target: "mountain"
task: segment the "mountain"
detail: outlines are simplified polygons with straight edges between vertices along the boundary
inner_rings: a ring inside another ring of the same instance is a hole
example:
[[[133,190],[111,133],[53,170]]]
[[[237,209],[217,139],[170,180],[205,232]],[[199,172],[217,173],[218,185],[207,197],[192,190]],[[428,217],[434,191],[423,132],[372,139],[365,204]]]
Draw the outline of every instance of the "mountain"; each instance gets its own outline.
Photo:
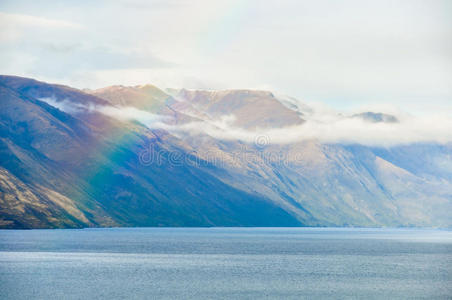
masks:
[[[51,85],[23,78],[2,76],[0,82],[1,110],[0,114],[1,152],[1,226],[8,228],[38,228],[104,226],[261,226],[269,224],[276,226],[302,225],[297,219],[267,199],[233,188],[206,173],[216,168],[208,164],[202,167],[175,166],[162,155],[160,164],[142,165],[139,154],[149,147],[168,153],[179,151],[176,143],[171,141],[172,137],[162,131],[154,132],[139,124],[119,121],[89,109],[81,109],[69,114],[46,103],[43,99],[54,99],[52,103],[68,102],[75,104],[109,106],[108,102],[94,96],[62,86]]]
[[[214,120],[223,116],[233,115],[234,119],[231,123],[235,126],[246,129],[263,128],[269,127],[271,128],[302,124],[303,120],[296,111],[287,108],[279,101],[275,97],[271,92],[263,91],[241,90],[211,91],[192,91],[183,89],[174,97],[180,101],[171,103],[171,107],[178,111],[191,113],[199,117],[207,116]]]
[[[151,85],[145,85],[143,86],[128,87],[122,86],[112,86],[95,90],[86,90],[86,92],[99,97],[102,98],[108,99],[110,103],[114,105],[131,106],[141,109],[153,111],[160,108],[170,96],[156,87]]]
[[[151,85],[129,87],[114,86],[96,90],[81,90],[14,76],[0,76],[0,228],[60,228],[114,226],[452,226],[452,144],[413,143],[388,147],[367,146],[357,143],[328,143],[315,139],[297,139],[283,143],[272,143],[266,131],[304,128],[315,110],[293,98],[276,96],[272,92],[247,90],[204,91],[184,90],[163,90]],[[397,117],[378,112],[367,112],[351,116],[369,123],[398,123]]]
[[[365,112],[363,113],[355,114],[351,117],[356,118],[360,118],[364,120],[365,121],[373,123],[381,123],[379,122],[388,123],[397,123],[398,119],[394,116],[389,114],[379,113],[369,112]]]

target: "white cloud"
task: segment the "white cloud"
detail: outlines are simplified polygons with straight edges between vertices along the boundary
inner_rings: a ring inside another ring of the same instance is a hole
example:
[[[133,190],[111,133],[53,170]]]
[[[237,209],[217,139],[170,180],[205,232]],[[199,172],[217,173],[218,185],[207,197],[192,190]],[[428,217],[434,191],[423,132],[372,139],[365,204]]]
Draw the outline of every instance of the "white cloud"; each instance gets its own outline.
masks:
[[[96,112],[97,111],[108,116],[121,120],[132,120],[137,121],[150,128],[161,128],[167,126],[161,121],[165,120],[165,117],[160,115],[154,114],[146,111],[140,110],[134,107],[124,106],[99,106],[95,107]]]
[[[452,116],[448,114],[442,114],[418,116],[413,116],[394,109],[390,112],[395,114],[399,122],[393,123],[371,123],[359,118],[350,118],[351,113],[345,115],[323,105],[312,107],[303,104],[292,98],[294,102],[302,108],[307,122],[300,125],[278,128],[247,130],[232,125],[235,119],[235,115],[225,115],[215,120],[202,120],[179,125],[169,125],[167,116],[162,116],[132,107],[112,106],[84,106],[66,99],[60,100],[52,98],[41,98],[40,100],[71,114],[75,114],[88,111],[96,111],[119,120],[126,121],[134,120],[141,123],[151,129],[163,129],[182,137],[187,136],[208,135],[216,139],[235,140],[251,143],[256,143],[256,138],[264,137],[269,144],[288,144],[300,142],[307,140],[317,140],[324,143],[359,144],[369,146],[383,146],[388,147],[398,145],[423,142],[446,143],[452,142]]]
[[[410,0],[390,1],[352,0],[341,2],[332,0],[216,1],[201,0],[187,1],[136,0],[132,2],[62,2],[58,5],[46,0],[21,6],[19,1],[1,5],[0,9],[14,12],[0,15],[3,20],[0,33],[11,41],[0,49],[0,56],[8,58],[0,66],[10,74],[17,74],[64,83],[81,88],[87,87],[94,88],[113,83],[130,85],[152,83],[165,87],[208,88],[267,88],[304,99],[323,101],[337,108],[355,107],[364,103],[381,102],[397,103],[409,111],[452,109],[452,33],[451,2],[446,0]],[[30,28],[32,23],[41,30],[17,30],[13,28]],[[80,44],[76,49],[70,47],[74,42]],[[74,51],[54,51],[69,48]],[[24,62],[20,57],[32,57]],[[102,11],[101,22],[98,11]]]
[[[445,143],[452,142],[452,118],[446,116],[436,115],[437,116],[404,118],[398,123],[370,123],[359,119],[340,117],[334,119],[329,116],[316,116],[317,119],[311,119],[301,125],[271,129],[258,129],[251,131],[214,122],[195,122],[172,128],[166,129],[185,132],[189,134],[206,134],[218,139],[239,140],[250,143],[254,143],[258,137],[265,137],[270,144],[287,144],[301,142],[307,140],[317,140],[323,143],[359,144],[370,146],[383,146],[388,147],[397,145],[424,142]]]
[[[61,100],[54,97],[48,97],[38,98],[38,100],[42,101],[60,110],[70,114],[78,114],[83,113],[98,112],[119,120],[125,121],[129,121],[131,120],[139,122],[150,128],[163,128],[168,126],[161,122],[167,119],[163,116],[140,110],[134,107],[126,106],[113,106],[89,105],[85,105],[72,101],[69,99],[63,99]]]
[[[36,16],[22,14],[18,14],[6,13],[0,12],[0,23],[3,28],[11,26],[27,26],[34,27],[38,26],[43,27],[66,28],[79,29],[83,27],[79,24],[63,20],[52,19]]]
[[[76,103],[71,101],[67,99],[59,100],[55,97],[54,96],[52,97],[48,97],[38,98],[38,100],[45,102],[50,105],[62,111],[72,114],[78,113],[86,111],[91,111],[95,108],[91,107],[88,107],[79,103]]]
[[[0,12],[0,41],[5,42],[15,42],[20,41],[20,38],[26,36],[30,33],[35,31],[40,28],[46,29],[61,30],[69,29],[72,30],[77,29],[81,29],[82,25],[75,23],[63,20],[52,19],[36,16],[22,14],[18,14],[6,13]]]

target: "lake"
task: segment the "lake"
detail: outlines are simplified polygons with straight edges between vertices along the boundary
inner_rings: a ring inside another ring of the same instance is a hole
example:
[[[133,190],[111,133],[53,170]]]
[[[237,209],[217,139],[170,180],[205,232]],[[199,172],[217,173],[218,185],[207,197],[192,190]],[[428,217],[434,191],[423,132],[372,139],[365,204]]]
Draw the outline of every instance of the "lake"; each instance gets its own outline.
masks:
[[[113,228],[107,229],[57,230],[0,230],[0,299],[181,299],[298,299],[302,298],[317,299],[322,298],[331,299],[358,298],[363,299],[452,298],[452,230],[406,229],[307,228]]]

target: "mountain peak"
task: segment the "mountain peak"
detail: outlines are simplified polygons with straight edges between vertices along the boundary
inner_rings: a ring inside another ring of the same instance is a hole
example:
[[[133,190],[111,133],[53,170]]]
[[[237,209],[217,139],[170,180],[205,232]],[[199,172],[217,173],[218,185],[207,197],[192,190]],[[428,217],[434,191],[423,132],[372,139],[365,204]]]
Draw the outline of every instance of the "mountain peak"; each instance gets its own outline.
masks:
[[[234,115],[236,118],[234,125],[240,127],[248,129],[258,128],[281,127],[296,125],[303,123],[304,121],[297,112],[282,104],[272,93],[268,91],[239,89],[237,90],[215,90],[211,91],[203,90],[193,90],[181,89],[176,98],[191,105],[195,109],[209,116],[214,119],[223,117],[226,115]]]
[[[352,115],[352,118],[359,118],[367,122],[374,123],[397,123],[400,121],[395,116],[388,114],[382,113],[368,112],[365,112],[361,113]]]
[[[132,106],[142,110],[154,111],[160,108],[170,96],[160,89],[150,84],[144,85],[128,86],[116,85],[98,89],[90,91],[91,94],[107,100],[113,105],[126,106]]]

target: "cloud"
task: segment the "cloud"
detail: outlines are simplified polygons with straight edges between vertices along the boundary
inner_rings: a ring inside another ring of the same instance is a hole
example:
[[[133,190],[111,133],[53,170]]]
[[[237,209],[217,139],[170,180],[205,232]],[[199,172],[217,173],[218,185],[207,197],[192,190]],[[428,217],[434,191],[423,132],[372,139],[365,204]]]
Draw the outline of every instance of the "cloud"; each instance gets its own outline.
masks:
[[[55,97],[53,96],[51,97],[46,97],[38,98],[38,100],[45,102],[50,105],[62,111],[66,112],[70,114],[80,113],[86,111],[91,111],[95,108],[82,105],[83,104],[73,102],[67,99],[59,100]]]
[[[305,104],[296,103],[296,99],[290,99],[298,106],[291,109],[303,109],[305,120],[304,124],[279,128],[247,130],[233,125],[235,119],[235,115],[224,115],[214,120],[206,119],[175,125],[170,124],[170,117],[154,114],[134,107],[118,106],[84,106],[66,99],[60,100],[52,98],[40,98],[40,100],[71,114],[95,111],[122,121],[136,121],[151,129],[163,129],[180,137],[208,135],[216,139],[239,141],[250,143],[256,143],[256,139],[264,138],[267,144],[290,144],[310,140],[316,140],[323,143],[358,144],[369,146],[380,146],[387,147],[417,143],[438,143],[443,144],[452,142],[452,117],[447,114],[442,114],[415,116],[400,112],[394,115],[395,110],[390,111],[399,122],[369,122],[364,119],[354,117],[354,111],[348,114],[340,113],[326,106],[309,107]]]
[[[47,18],[29,15],[21,14],[16,14],[0,12],[0,41],[5,42],[13,42],[17,41],[22,37],[27,34],[31,31],[36,31],[37,29],[58,30],[77,30],[84,27],[80,24],[64,20],[51,19]]]
[[[411,0],[389,1],[353,0],[342,2],[332,0],[238,1],[220,0],[166,1],[158,0],[62,2],[56,5],[48,0],[38,2],[4,1],[0,4],[0,10],[16,12],[20,15],[7,14],[14,25],[1,24],[0,35],[9,36],[10,45],[0,45],[0,56],[7,58],[0,62],[0,68],[4,72],[63,83],[82,88],[96,88],[109,84],[122,84],[133,85],[148,82],[197,89],[258,88],[264,86],[299,98],[323,101],[339,109],[355,107],[363,103],[380,102],[396,102],[410,112],[417,111],[451,109],[452,89],[452,33],[451,2],[447,0]]]
[[[39,16],[32,15],[0,12],[0,57],[5,58],[0,61],[0,68],[4,74],[16,75],[30,77],[72,85],[76,84],[82,87],[96,87],[92,84],[103,84],[104,80],[98,79],[97,72],[114,71],[120,74],[126,70],[135,69],[172,68],[174,64],[156,57],[151,48],[147,44],[131,43],[114,39],[105,39],[99,31],[98,26],[84,23],[82,18],[61,13],[55,14],[62,19],[51,18],[52,14],[47,12],[39,14],[39,6],[35,11]],[[127,38],[132,32],[118,34],[118,39]],[[97,30],[88,30],[94,26]],[[117,84],[117,76],[113,82]],[[117,33],[117,29],[111,30]]]
[[[323,116],[317,116],[319,119],[311,119],[300,125],[280,128],[248,130],[227,125],[223,122],[194,122],[167,129],[192,135],[206,134],[218,139],[233,140],[238,140],[253,144],[260,137],[265,137],[269,144],[288,144],[300,142],[307,140],[317,140],[324,143],[359,144],[369,146],[382,146],[387,147],[399,145],[424,142],[443,143],[452,142],[452,119],[446,116],[436,115],[437,116],[404,118],[399,123],[370,123],[356,118],[340,117],[333,119]]]
[[[113,117],[137,121],[152,129],[164,129],[181,137],[207,135],[217,139],[240,141],[248,143],[256,143],[257,138],[265,138],[267,144],[290,144],[310,140],[316,140],[323,143],[358,144],[369,146],[380,146],[387,147],[417,143],[438,143],[443,144],[452,142],[452,117],[444,115],[416,116],[404,115],[396,116],[400,121],[396,123],[371,123],[361,119],[344,116],[340,114],[333,115],[329,114],[314,113],[304,124],[280,128],[247,130],[232,125],[234,119],[234,115],[226,115],[214,121],[208,120],[197,121],[179,125],[169,125],[157,116],[137,109],[127,108],[115,108],[113,112],[101,111]]]
[[[95,105],[94,104],[86,105],[72,101],[69,99],[64,99],[60,100],[53,96],[51,97],[46,97],[38,98],[38,100],[42,101],[60,110],[70,114],[75,114],[98,112],[113,118],[123,121],[136,121],[150,128],[165,128],[168,126],[161,122],[166,119],[165,117],[132,107],[126,106],[117,106]]]
[[[121,120],[131,120],[136,121],[150,128],[164,128],[168,126],[163,122],[167,117],[155,114],[129,106],[98,106],[93,109],[99,112],[108,116]]]
[[[16,14],[0,12],[0,25],[4,28],[22,26],[36,27],[59,28],[57,29],[64,28],[78,29],[82,28],[82,25],[72,22],[64,20],[51,19],[47,18],[29,15],[21,14]]]

